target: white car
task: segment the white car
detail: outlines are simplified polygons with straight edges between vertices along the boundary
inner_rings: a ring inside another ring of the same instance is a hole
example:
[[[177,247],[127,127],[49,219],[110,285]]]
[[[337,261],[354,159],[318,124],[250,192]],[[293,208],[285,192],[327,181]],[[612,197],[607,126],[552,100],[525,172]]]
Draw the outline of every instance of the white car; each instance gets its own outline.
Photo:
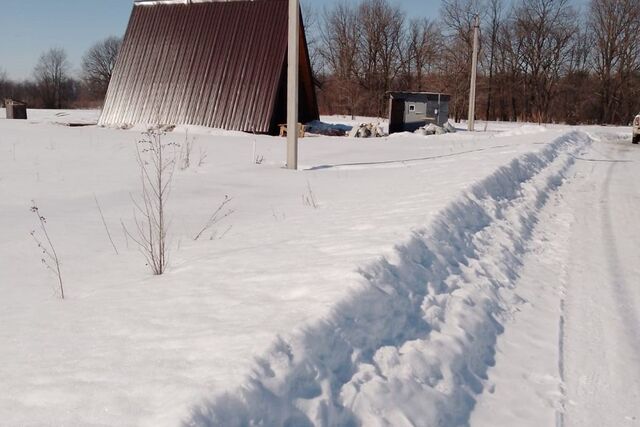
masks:
[[[632,143],[637,145],[640,141],[640,115],[637,115],[634,120],[633,123],[633,128]]]

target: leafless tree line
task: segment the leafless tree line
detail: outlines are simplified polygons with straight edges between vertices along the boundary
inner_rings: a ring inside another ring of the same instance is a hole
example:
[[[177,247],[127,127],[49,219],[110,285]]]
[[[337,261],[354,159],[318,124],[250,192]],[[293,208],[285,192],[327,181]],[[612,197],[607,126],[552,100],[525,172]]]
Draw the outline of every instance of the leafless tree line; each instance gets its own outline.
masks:
[[[339,3],[331,9],[326,9],[322,18],[319,40],[312,47],[312,57],[319,57],[315,72],[328,91],[322,93],[326,108],[334,112],[342,112],[348,114],[373,114],[381,116],[386,114],[386,93],[405,84],[420,89],[435,60],[437,47],[440,43],[440,32],[432,22],[422,19],[408,21],[402,9],[386,0],[364,0],[359,5],[353,6],[346,3]]]
[[[32,78],[21,81],[14,81],[8,78],[6,72],[0,71],[0,103],[6,98],[10,98],[25,101],[32,107],[36,107],[57,109],[78,106],[89,106],[100,105],[106,93],[121,42],[120,38],[110,37],[92,46],[83,56],[79,78],[73,77],[72,68],[65,50],[61,48],[53,48],[42,54],[34,68]]]
[[[627,123],[640,109],[640,5],[637,0],[592,0],[583,11],[569,0],[442,0],[439,19],[435,20],[408,18],[400,5],[389,0],[362,0],[356,6],[343,2],[325,9],[320,19],[306,15],[317,28],[317,37],[311,38],[310,49],[320,87],[319,99],[324,113],[387,116],[387,92],[394,90],[425,90],[446,92],[452,96],[450,111],[455,120],[465,119],[467,114],[474,16],[481,18],[481,52],[478,95],[478,118],[494,120],[582,123]]]

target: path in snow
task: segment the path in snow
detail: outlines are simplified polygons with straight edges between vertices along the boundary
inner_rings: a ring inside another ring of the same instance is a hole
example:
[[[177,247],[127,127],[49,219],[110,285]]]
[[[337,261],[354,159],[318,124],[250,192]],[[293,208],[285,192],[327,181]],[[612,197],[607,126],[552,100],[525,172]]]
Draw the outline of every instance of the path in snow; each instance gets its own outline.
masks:
[[[543,211],[521,274],[515,287],[519,303],[505,325],[505,332],[497,341],[496,366],[489,370],[486,388],[470,418],[471,426],[517,425],[522,426],[634,426],[640,424],[640,311],[640,265],[637,261],[640,247],[640,225],[637,220],[640,203],[640,149],[613,134],[604,133],[592,135],[594,143],[575,156],[576,162],[567,182]]]
[[[429,227],[415,231],[409,240],[396,246],[395,252],[361,269],[362,284],[349,298],[338,304],[326,320],[306,328],[302,334],[283,337],[258,363],[248,384],[234,393],[215,398],[195,410],[188,426],[237,426],[252,425],[331,426],[458,426],[467,424],[477,396],[483,392],[488,368],[494,364],[496,338],[502,331],[501,321],[510,308],[519,303],[513,292],[539,214],[574,164],[583,147],[592,141],[583,132],[569,132],[549,144],[542,151],[523,155],[474,185],[438,215]]]

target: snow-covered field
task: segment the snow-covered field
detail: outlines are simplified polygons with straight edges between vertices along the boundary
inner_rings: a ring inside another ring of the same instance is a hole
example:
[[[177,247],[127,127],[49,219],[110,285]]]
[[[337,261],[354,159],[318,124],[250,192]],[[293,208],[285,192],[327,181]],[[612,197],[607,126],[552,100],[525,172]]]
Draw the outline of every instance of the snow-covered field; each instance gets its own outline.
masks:
[[[167,142],[194,141],[190,168],[176,170],[169,204],[171,263],[166,275],[154,278],[122,226],[133,227],[133,201],[141,193],[135,146],[141,131],[64,126],[97,121],[97,111],[30,112],[29,122],[0,120],[0,424],[9,426],[342,425],[438,426],[479,425],[635,425],[640,414],[633,412],[639,399],[638,326],[640,295],[637,257],[640,155],[624,128],[581,128],[489,123],[486,132],[425,137],[405,134],[374,140],[311,136],[301,141],[301,172],[283,170],[284,139],[207,130],[179,128],[165,137]],[[30,200],[37,202],[62,263],[66,300],[56,298],[56,279],[40,262],[41,255],[29,232],[38,228]],[[192,239],[227,195],[234,212],[198,241]],[[118,253],[110,243],[95,199],[101,207]],[[322,121],[349,124],[350,120],[326,116]]]

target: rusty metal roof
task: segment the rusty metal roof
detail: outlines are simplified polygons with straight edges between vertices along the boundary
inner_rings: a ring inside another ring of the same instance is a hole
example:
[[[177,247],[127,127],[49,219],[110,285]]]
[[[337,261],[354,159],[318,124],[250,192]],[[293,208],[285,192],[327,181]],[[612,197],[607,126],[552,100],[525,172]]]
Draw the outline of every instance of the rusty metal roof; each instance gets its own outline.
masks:
[[[166,2],[135,3],[129,24],[108,91],[99,123],[103,125],[117,125],[141,123],[187,124],[263,133],[274,132],[276,125],[285,119],[286,67],[288,4],[287,0],[255,0],[251,1],[213,1],[186,3]],[[318,111],[304,31],[301,35],[301,76],[300,113],[302,122],[317,119]]]

